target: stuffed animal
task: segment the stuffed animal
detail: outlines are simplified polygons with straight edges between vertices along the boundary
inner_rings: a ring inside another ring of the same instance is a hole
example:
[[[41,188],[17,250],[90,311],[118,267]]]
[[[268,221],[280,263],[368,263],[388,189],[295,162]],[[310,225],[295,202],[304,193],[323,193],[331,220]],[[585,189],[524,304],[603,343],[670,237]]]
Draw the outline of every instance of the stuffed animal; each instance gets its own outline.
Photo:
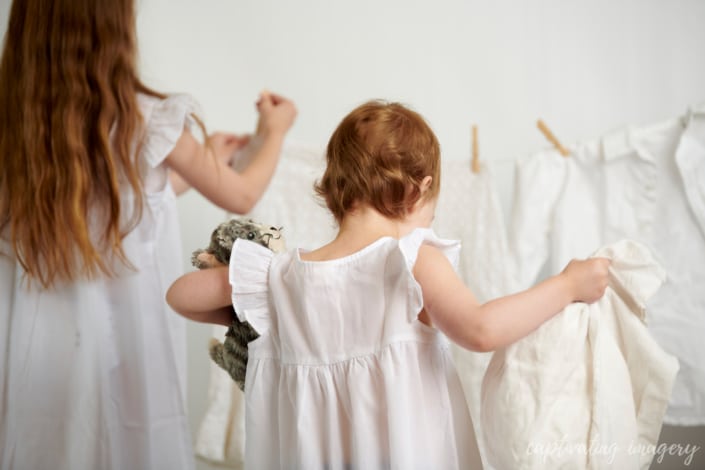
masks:
[[[194,266],[199,269],[206,269],[229,264],[232,247],[235,240],[239,238],[254,241],[276,252],[285,250],[285,244],[281,232],[281,228],[261,224],[248,219],[232,219],[218,225],[212,234],[209,246],[205,249],[194,250],[191,261]],[[260,336],[249,323],[240,321],[233,309],[232,316],[232,324],[227,330],[223,344],[213,337],[209,345],[209,354],[213,361],[227,372],[243,391],[248,358],[247,344]]]

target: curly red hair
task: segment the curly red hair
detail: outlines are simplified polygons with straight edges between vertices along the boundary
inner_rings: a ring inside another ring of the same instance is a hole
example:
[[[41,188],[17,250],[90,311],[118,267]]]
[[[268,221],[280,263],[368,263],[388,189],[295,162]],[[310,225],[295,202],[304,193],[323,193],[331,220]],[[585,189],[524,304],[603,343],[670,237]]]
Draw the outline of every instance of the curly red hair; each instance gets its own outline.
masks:
[[[403,218],[421,197],[432,199],[438,195],[440,188],[440,149],[436,136],[421,115],[400,104],[374,100],[362,104],[347,115],[334,132],[327,146],[326,157],[327,166],[323,176],[315,185],[315,190],[323,199],[337,221],[341,221],[345,215],[359,204],[368,205],[387,217],[398,219]],[[421,184],[426,175],[432,177],[431,186],[422,195]]]

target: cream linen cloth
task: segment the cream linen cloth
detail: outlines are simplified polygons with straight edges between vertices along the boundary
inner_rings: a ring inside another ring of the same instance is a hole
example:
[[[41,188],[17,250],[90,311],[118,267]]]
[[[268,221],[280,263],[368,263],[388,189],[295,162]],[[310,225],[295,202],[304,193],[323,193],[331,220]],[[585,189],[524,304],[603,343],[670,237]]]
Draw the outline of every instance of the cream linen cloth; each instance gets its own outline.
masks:
[[[678,358],[680,367],[664,422],[671,425],[692,426],[705,424],[705,342],[701,339],[705,328],[705,228],[705,104],[691,108],[684,116],[647,126],[627,127],[607,133],[599,138],[569,146],[571,154],[568,159],[552,150],[537,153],[517,162],[514,202],[508,233],[510,248],[517,265],[513,269],[521,289],[532,286],[543,267],[547,274],[557,274],[571,258],[584,258],[598,248],[627,238],[648,245],[669,279],[648,303],[648,328],[656,340],[666,351]]]
[[[574,303],[523,339],[494,354],[484,378],[482,392],[482,425],[488,461],[500,469],[647,469],[652,459],[678,367],[676,358],[665,352],[654,340],[644,324],[646,303],[665,281],[665,273],[645,246],[634,241],[623,240],[600,250],[593,256],[611,258],[609,286],[604,296],[594,304]]]

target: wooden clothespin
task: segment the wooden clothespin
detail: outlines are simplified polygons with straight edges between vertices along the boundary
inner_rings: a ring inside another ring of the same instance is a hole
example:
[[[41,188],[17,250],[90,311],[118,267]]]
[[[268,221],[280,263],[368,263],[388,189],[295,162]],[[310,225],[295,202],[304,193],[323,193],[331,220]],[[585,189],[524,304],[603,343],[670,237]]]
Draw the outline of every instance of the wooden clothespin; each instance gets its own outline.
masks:
[[[477,126],[473,124],[472,129],[472,155],[471,166],[472,172],[476,174],[480,172],[479,152],[478,147]]]
[[[552,143],[559,153],[565,157],[569,157],[570,153],[560,142],[546,125],[540,118],[537,122],[537,125],[539,129],[544,135],[548,141]]]

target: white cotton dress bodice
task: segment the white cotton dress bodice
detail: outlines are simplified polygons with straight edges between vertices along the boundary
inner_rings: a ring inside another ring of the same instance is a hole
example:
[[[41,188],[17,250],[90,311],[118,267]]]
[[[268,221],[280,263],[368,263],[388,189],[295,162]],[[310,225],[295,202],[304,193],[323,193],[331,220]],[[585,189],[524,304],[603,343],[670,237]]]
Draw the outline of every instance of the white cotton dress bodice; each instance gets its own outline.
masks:
[[[438,239],[430,229],[418,229],[399,240],[385,236],[352,255],[329,261],[302,261],[299,249],[277,255],[254,243],[238,239],[233,247],[230,268],[234,307],[241,320],[248,320],[262,336],[250,343],[246,388],[246,468],[289,469],[466,469],[477,448],[472,433],[472,424],[459,380],[452,364],[447,340],[440,332],[420,322],[417,317],[423,306],[421,291],[411,272],[421,243],[431,243],[457,263],[459,243]]]

